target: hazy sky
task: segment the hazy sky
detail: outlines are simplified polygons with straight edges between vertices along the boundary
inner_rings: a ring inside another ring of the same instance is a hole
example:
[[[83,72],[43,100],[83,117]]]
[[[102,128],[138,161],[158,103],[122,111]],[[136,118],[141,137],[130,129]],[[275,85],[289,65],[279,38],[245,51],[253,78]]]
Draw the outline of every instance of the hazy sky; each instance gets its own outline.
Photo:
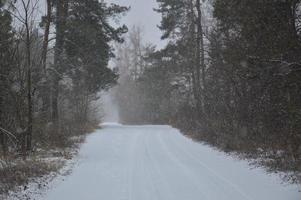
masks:
[[[160,24],[161,18],[160,14],[152,10],[158,7],[156,0],[105,0],[105,2],[111,3],[115,3],[124,6],[130,6],[131,8],[129,12],[123,17],[121,22],[126,24],[130,28],[134,25],[140,25],[143,29],[143,35],[146,43],[147,42],[157,45],[159,48],[164,46],[165,41],[161,41],[160,36],[161,38],[161,33],[157,26]],[[38,23],[40,20],[40,16],[46,12],[46,8],[45,1],[39,1],[38,7],[40,11],[37,15],[35,19]],[[21,5],[17,5],[18,8]]]
[[[156,2],[156,0],[107,0],[107,2],[112,2],[125,6],[129,6],[132,8],[131,9],[122,21],[122,22],[126,24],[129,28],[134,25],[138,25],[142,26],[144,31],[143,34],[145,38],[145,42],[149,42],[158,46],[159,48],[164,46],[165,42],[160,40],[161,34],[160,30],[156,26],[160,24],[161,19],[160,14],[154,11],[153,12],[153,8],[157,8],[158,6]]]

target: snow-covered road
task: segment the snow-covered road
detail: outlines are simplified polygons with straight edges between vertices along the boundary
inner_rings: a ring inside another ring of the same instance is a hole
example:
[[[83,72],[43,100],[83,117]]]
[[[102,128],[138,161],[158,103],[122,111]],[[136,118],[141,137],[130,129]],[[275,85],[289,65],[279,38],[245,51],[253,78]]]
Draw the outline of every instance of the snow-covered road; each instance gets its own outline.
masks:
[[[46,200],[301,200],[301,195],[296,185],[281,185],[280,180],[277,176],[266,175],[263,169],[249,169],[247,162],[234,159],[205,145],[194,142],[180,134],[179,131],[168,126],[127,126],[108,124],[90,136],[80,151],[80,162],[66,179],[48,192],[45,197]]]

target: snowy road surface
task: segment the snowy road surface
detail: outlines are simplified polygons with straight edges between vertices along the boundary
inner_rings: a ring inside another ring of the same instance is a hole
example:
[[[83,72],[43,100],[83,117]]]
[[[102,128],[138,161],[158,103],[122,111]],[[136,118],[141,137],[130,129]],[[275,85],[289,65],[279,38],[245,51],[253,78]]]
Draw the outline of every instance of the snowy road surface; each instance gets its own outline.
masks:
[[[127,126],[107,124],[104,128],[89,136],[80,153],[80,162],[66,180],[58,184],[46,194],[45,200],[301,200],[301,195],[296,185],[280,185],[280,179],[275,175],[266,175],[263,169],[250,169],[245,161],[236,160],[203,144],[197,143],[181,135],[179,131],[168,126]]]

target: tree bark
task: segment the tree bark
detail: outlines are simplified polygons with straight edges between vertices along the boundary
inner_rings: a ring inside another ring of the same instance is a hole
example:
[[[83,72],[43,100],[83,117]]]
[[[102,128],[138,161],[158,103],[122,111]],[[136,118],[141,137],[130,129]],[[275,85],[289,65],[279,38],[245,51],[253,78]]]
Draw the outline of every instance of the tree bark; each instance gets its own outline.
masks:
[[[53,71],[53,75],[52,96],[52,120],[55,126],[55,128],[58,128],[58,121],[59,115],[58,108],[59,88],[60,74],[62,66],[62,61],[61,57],[63,53],[64,37],[64,28],[67,15],[68,7],[68,1],[66,0],[58,0],[56,4],[56,40],[54,58],[54,65],[55,69]]]
[[[203,31],[202,18],[201,4],[200,0],[196,0],[197,19],[196,20],[197,29],[196,48],[196,85],[198,89],[198,99],[201,103],[201,108],[200,112],[204,112],[205,91],[205,64],[204,45]]]
[[[32,94],[32,82],[31,61],[31,37],[29,21],[29,11],[30,13],[29,6],[29,1],[27,6],[23,0],[23,4],[25,12],[25,20],[24,22],[26,34],[26,41],[25,39],[26,47],[26,55],[27,75],[27,98],[28,108],[27,119],[28,117],[27,125],[27,129],[24,135],[24,143],[23,150],[24,158],[26,155],[26,151],[30,151],[32,147],[32,135],[33,119],[33,115]]]
[[[190,60],[190,65],[194,67],[191,67],[192,81],[192,88],[195,102],[196,102],[197,111],[199,112],[200,108],[199,94],[198,89],[199,91],[199,85],[197,79],[197,72],[199,68],[198,69],[197,60],[198,60],[197,55],[197,50],[196,52],[197,47],[195,44],[197,41],[195,29],[195,23],[194,4],[194,0],[192,0],[188,3],[190,3],[189,17],[191,22],[190,27],[190,34],[191,40],[192,42],[190,43],[191,47],[193,53]]]
[[[52,15],[52,0],[46,0],[47,6],[46,22],[45,27],[43,43],[42,52],[41,64],[43,69],[43,78],[45,79],[43,83],[44,84],[43,86],[42,103],[43,101],[42,110],[42,114],[44,119],[47,120],[49,119],[49,114],[48,116],[50,104],[50,96],[48,90],[49,85],[48,87],[49,80],[47,74],[46,63],[47,65],[47,56],[49,40],[50,28],[51,21]]]
[[[44,35],[43,44],[42,55],[42,59],[41,59],[43,70],[44,70],[44,74],[46,74],[46,67],[47,55],[49,39],[50,27],[52,15],[52,4],[51,0],[46,0],[47,6],[47,10],[46,21]]]

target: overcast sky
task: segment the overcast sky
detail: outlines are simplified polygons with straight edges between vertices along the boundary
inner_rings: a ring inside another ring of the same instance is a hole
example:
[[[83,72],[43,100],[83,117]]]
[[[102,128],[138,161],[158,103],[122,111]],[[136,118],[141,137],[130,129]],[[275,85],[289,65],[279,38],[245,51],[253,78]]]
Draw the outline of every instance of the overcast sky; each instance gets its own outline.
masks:
[[[162,48],[166,42],[161,40],[161,31],[156,27],[160,24],[161,18],[160,14],[154,11],[153,9],[158,7],[156,0],[105,0],[105,2],[111,3],[115,3],[124,6],[130,6],[131,8],[129,12],[123,17],[121,22],[125,24],[130,28],[134,25],[140,25],[143,29],[143,36],[146,43],[151,43],[155,45],[159,48]],[[46,8],[45,1],[39,1],[38,7],[40,12],[36,14],[35,19],[39,23],[41,16],[46,12]],[[17,7],[20,7],[20,5],[17,4]]]
[[[145,41],[157,45],[159,48],[164,46],[165,42],[161,40],[161,33],[157,26],[160,24],[161,18],[160,14],[152,10],[158,7],[156,0],[105,0],[105,2],[111,3],[115,3],[124,6],[130,6],[131,8],[129,12],[122,19],[122,23],[125,23],[130,29],[134,25],[138,25],[142,27],[144,31],[143,30]],[[46,6],[45,1],[39,1],[38,7],[40,12],[36,14],[35,19],[38,23],[40,21],[41,15],[45,14],[46,10]],[[17,8],[19,6],[22,11],[21,5],[17,4]]]
[[[134,25],[139,25],[143,27],[143,33],[145,40],[145,42],[151,43],[157,45],[158,48],[162,48],[164,46],[165,42],[160,40],[161,34],[160,30],[156,26],[160,24],[161,18],[160,14],[154,11],[153,12],[153,8],[157,8],[158,6],[156,0],[107,0],[107,2],[111,2],[116,3],[120,5],[126,6],[130,6],[131,8],[127,15],[123,18],[122,22],[126,24],[129,28]]]

